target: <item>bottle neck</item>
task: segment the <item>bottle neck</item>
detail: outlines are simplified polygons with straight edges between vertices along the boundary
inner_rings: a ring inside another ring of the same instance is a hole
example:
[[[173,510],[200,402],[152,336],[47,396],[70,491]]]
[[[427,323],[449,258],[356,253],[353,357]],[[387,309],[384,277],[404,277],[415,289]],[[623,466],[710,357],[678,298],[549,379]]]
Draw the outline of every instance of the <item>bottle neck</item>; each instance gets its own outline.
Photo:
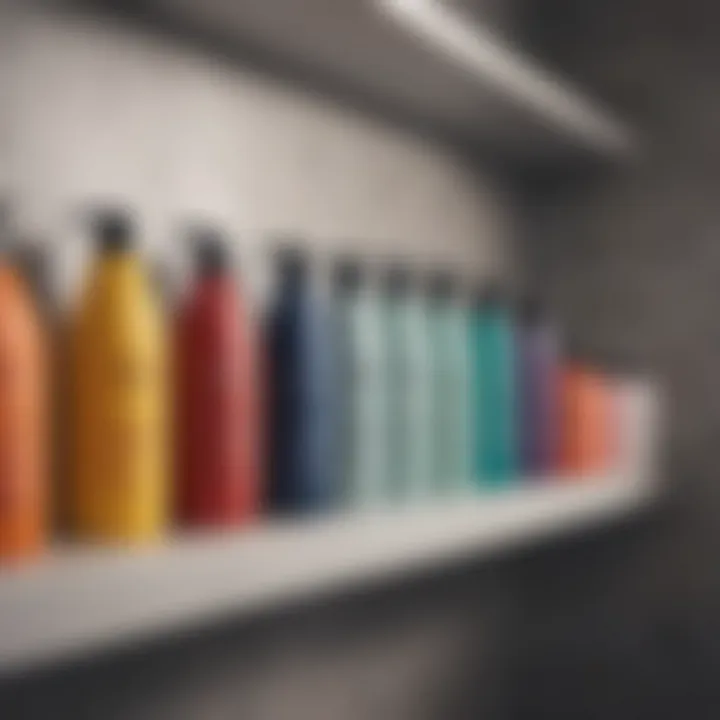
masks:
[[[220,272],[216,273],[204,273],[197,276],[194,285],[196,294],[208,297],[213,297],[224,296],[229,293],[235,293],[236,288],[233,277],[229,274],[225,272]]]
[[[103,274],[128,275],[128,276],[137,274],[141,267],[140,260],[137,254],[129,251],[106,251],[99,254],[97,260],[98,266]]]
[[[280,288],[282,293],[293,295],[298,294],[305,291],[308,286],[308,280],[304,273],[297,273],[296,272],[283,274],[280,279]]]
[[[198,269],[195,275],[195,279],[198,284],[221,284],[232,279],[232,274],[226,270],[228,269],[221,267],[205,267]]]

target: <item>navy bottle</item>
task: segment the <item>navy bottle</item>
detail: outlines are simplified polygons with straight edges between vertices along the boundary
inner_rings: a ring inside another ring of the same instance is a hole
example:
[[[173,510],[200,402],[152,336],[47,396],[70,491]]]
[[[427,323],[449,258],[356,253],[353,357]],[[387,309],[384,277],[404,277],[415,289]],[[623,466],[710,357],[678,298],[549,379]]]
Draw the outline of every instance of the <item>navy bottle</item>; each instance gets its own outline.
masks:
[[[334,501],[337,490],[339,452],[335,441],[337,413],[335,378],[335,330],[326,299],[322,298],[311,281],[310,268],[306,257],[297,248],[284,248],[277,253],[279,287],[269,319],[268,336],[268,352],[270,443],[270,502],[275,509],[283,511],[310,511],[327,507]]]

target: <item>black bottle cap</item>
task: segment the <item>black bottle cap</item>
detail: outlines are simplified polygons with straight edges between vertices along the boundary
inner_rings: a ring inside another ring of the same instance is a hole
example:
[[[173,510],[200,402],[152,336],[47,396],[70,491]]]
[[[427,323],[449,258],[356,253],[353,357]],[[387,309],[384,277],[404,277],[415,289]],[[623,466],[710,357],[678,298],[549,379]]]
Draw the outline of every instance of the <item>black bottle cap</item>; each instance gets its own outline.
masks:
[[[437,271],[430,274],[428,281],[428,288],[431,298],[443,300],[450,298],[455,291],[456,287],[454,279],[451,273],[447,271]]]
[[[275,248],[273,255],[280,275],[286,282],[292,281],[294,282],[299,281],[307,275],[309,266],[309,261],[306,254],[299,245],[293,244],[289,244],[284,242]]]
[[[586,360],[586,356],[585,349],[580,338],[576,332],[570,332],[566,331],[565,333],[564,354],[567,361],[573,364],[584,364]]]
[[[128,252],[133,249],[134,225],[131,213],[118,209],[107,209],[96,212],[93,221],[93,233],[99,250],[103,253],[119,253]]]
[[[333,283],[335,287],[345,290],[355,290],[359,288],[362,282],[363,271],[360,262],[353,258],[342,258],[336,262],[333,272]]]
[[[517,309],[519,319],[521,323],[527,326],[535,326],[543,320],[545,313],[542,301],[536,295],[526,294],[519,300]]]
[[[195,261],[198,273],[204,276],[209,276],[221,274],[227,270],[231,263],[230,253],[226,242],[221,232],[213,228],[207,227],[199,227],[192,230],[191,240],[193,244]]]
[[[501,307],[507,302],[507,296],[502,287],[499,283],[493,281],[482,285],[477,291],[476,296],[476,304],[479,309],[493,309]]]
[[[386,272],[384,284],[388,293],[393,296],[399,295],[408,291],[410,283],[410,273],[406,266],[399,265],[392,265]]]

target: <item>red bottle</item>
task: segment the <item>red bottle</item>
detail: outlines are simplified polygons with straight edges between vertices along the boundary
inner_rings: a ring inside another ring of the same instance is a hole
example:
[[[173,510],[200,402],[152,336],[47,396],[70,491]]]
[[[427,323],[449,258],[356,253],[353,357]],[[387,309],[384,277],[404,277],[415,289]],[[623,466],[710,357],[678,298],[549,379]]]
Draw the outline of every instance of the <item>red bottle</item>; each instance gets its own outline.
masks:
[[[175,363],[177,376],[178,508],[181,521],[194,526],[229,526],[239,524],[255,515],[258,509],[259,497],[262,418],[260,414],[257,345],[249,315],[242,303],[234,283],[227,251],[220,236],[212,230],[204,230],[196,236],[196,278],[189,297],[179,317]]]

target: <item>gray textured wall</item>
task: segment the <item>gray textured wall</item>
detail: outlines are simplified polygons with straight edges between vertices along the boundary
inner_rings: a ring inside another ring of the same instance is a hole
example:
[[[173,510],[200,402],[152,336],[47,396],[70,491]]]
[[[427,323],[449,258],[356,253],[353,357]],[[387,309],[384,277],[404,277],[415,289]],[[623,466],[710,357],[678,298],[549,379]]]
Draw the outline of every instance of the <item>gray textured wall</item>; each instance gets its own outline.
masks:
[[[718,717],[720,694],[715,688],[720,664],[720,639],[717,632],[720,590],[716,553],[720,507],[717,454],[720,437],[720,320],[720,143],[718,139],[720,56],[718,3],[690,0],[683,2],[557,0],[540,5],[533,24],[539,48],[630,115],[646,136],[642,153],[634,166],[584,182],[533,183],[529,185],[525,253],[542,287],[546,289],[573,331],[581,352],[621,365],[651,369],[664,383],[671,407],[666,463],[670,495],[662,531],[644,545],[635,558],[610,574],[620,590],[613,622],[629,624],[638,638],[634,665],[627,654],[600,653],[606,666],[624,667],[628,682],[637,686],[616,708],[612,717]],[[570,684],[584,674],[581,665],[563,664]],[[593,699],[578,706],[576,717],[593,717]],[[592,698],[604,686],[596,679]],[[566,566],[567,573],[577,572],[578,564]]]

